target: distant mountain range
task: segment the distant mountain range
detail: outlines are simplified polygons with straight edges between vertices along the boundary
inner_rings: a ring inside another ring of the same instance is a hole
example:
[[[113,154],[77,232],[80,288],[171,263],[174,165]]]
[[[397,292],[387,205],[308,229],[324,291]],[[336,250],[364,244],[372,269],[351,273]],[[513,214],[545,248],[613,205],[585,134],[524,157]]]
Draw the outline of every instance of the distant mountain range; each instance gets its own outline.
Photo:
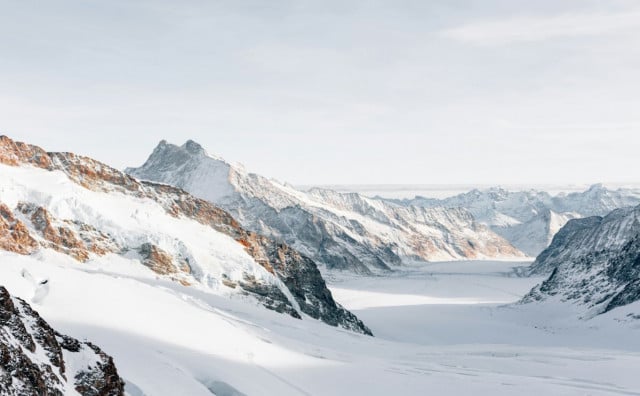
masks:
[[[480,223],[464,208],[436,208],[417,206],[405,206],[381,200],[368,198],[356,193],[341,194],[328,189],[314,189],[304,192],[290,186],[244,170],[206,152],[198,143],[189,140],[180,147],[163,141],[154,150],[146,162],[140,168],[129,168],[125,171],[136,178],[178,186],[198,197],[218,205],[231,213],[245,228],[285,242],[303,254],[331,269],[341,269],[364,274],[388,270],[406,260],[440,260],[519,257],[524,255],[507,241]]]
[[[563,193],[553,196],[547,192],[534,190],[513,192],[500,188],[492,188],[484,190],[475,190],[444,199],[437,199],[420,197],[389,201],[406,206],[416,206],[430,208],[463,208],[471,212],[477,221],[488,226],[495,232],[505,238],[517,248],[528,255],[534,257],[547,247],[558,230],[571,219],[597,215],[602,216],[617,208],[640,205],[640,190],[623,188],[612,190],[598,184],[592,186],[583,192]]]

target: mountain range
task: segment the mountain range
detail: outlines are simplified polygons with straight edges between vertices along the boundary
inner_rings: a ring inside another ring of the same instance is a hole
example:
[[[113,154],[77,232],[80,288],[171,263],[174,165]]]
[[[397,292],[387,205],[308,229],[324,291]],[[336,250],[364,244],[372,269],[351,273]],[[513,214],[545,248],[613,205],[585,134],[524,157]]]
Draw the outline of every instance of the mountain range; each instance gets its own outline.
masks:
[[[2,135],[0,144],[0,249],[26,255],[45,249],[67,255],[81,263],[105,256],[120,258],[142,267],[162,278],[182,285],[200,288],[225,296],[253,300],[270,309],[298,318],[307,316],[321,320],[328,324],[371,335],[371,331],[359,320],[335,302],[314,262],[285,244],[244,229],[227,212],[176,187],[139,181],[128,175],[95,160],[70,153],[48,153],[38,147],[14,141]]]
[[[370,327],[335,300],[319,268],[351,271],[331,278],[333,291],[369,321],[381,314],[387,331],[407,312],[443,312],[423,323],[454,321],[446,333],[467,332],[466,322],[488,329],[520,329],[535,335],[539,328],[515,322],[500,328],[483,322],[455,321],[482,312],[492,315],[530,320],[526,306],[540,310],[541,326],[599,322],[574,320],[604,318],[635,325],[640,318],[640,205],[631,206],[640,198],[635,190],[609,190],[599,184],[582,193],[555,195],[534,191],[476,190],[447,199],[387,200],[317,188],[303,191],[247,171],[209,154],[192,140],[179,147],[162,140],[142,167],[120,171],[93,159],[69,153],[52,152],[0,136],[0,395],[70,394],[96,395],[192,394],[196,395],[293,394],[350,392],[356,376],[368,385],[371,375],[382,376],[366,393],[390,394],[408,380],[398,363],[410,355],[411,366],[452,353],[449,348],[430,355],[432,344],[416,353],[414,344],[373,337]],[[426,264],[426,260],[468,260],[517,258],[520,263],[494,261]],[[572,309],[565,322],[547,320],[560,306]],[[447,356],[445,364],[416,377],[431,385],[433,375],[451,364]],[[543,250],[525,271],[522,251]],[[477,297],[484,291],[512,299],[505,301]],[[468,308],[486,301],[499,306],[478,310]],[[425,383],[419,382],[411,393],[422,394]],[[407,334],[426,332],[421,327],[408,329]],[[455,367],[470,361],[467,351]],[[446,381],[460,382],[445,369]],[[375,310],[365,313],[365,307],[376,304]],[[486,266],[490,269],[476,272],[472,268]],[[456,283],[443,284],[450,275]],[[495,382],[502,389],[502,375]],[[435,288],[444,296],[433,297]],[[467,303],[461,310],[450,307]]]
[[[562,226],[572,219],[593,216],[603,216],[618,208],[640,205],[640,190],[623,188],[612,190],[601,184],[595,184],[583,192],[562,193],[553,196],[546,192],[533,190],[523,191],[508,191],[499,187],[482,190],[475,189],[469,192],[443,199],[437,199],[418,197],[412,199],[392,200],[392,202],[407,206],[416,206],[430,208],[463,208],[472,213],[475,219],[506,239],[517,248],[529,256],[534,257],[545,249]]]
[[[508,242],[485,226],[475,221],[470,212],[463,208],[429,208],[417,206],[405,206],[386,201],[368,198],[356,193],[339,193],[325,189],[314,189],[304,192],[272,179],[248,172],[243,167],[230,164],[222,159],[208,154],[197,142],[189,141],[180,146],[161,141],[141,167],[125,169],[128,174],[140,179],[177,186],[200,198],[224,208],[246,228],[287,243],[303,254],[330,269],[341,269],[363,274],[382,272],[396,267],[404,260],[441,260],[520,257],[524,255]]]

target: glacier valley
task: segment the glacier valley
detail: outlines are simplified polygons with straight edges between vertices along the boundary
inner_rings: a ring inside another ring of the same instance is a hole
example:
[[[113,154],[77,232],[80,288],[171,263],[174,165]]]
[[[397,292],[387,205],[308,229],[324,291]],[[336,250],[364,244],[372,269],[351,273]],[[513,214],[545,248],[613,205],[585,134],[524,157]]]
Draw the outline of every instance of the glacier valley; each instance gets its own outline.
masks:
[[[624,314],[615,311],[587,322],[574,318],[560,305],[545,308],[514,305],[541,277],[519,277],[516,270],[530,264],[526,262],[487,261],[443,262],[418,265],[388,277],[337,274],[329,283],[335,298],[366,322],[377,337],[373,338],[328,326],[318,321],[296,319],[251,304],[156,278],[150,270],[135,269],[125,261],[107,257],[78,266],[70,257],[50,252],[32,258],[1,252],[0,276],[4,284],[17,296],[30,302],[53,326],[78,339],[90,339],[112,355],[129,395],[266,395],[395,395],[448,394],[537,395],[541,394],[588,395],[638,394],[640,383],[636,373],[640,362],[640,346],[637,342],[638,321],[627,321]],[[49,288],[44,296],[23,273],[26,267],[35,279],[48,279]]]
[[[541,395],[640,395],[640,345],[637,341],[640,328],[640,209],[637,191],[593,186],[584,192],[553,196],[537,191],[476,190],[443,200],[384,200],[320,189],[303,192],[285,184],[247,172],[205,152],[192,140],[179,147],[162,141],[143,167],[122,172],[88,157],[52,152],[2,136],[0,140],[0,353],[0,394],[15,396],[49,394],[129,396],[210,395],[409,395],[442,394]],[[515,247],[519,241],[533,241],[540,252],[534,261]],[[573,213],[556,222],[558,213]]]

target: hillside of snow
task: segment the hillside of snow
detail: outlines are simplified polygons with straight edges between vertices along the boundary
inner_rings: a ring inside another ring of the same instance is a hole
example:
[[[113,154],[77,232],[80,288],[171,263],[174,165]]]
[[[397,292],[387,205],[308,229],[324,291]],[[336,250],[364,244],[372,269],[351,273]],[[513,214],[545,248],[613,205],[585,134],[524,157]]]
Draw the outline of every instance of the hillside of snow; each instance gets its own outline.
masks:
[[[245,231],[228,213],[177,188],[140,182],[97,161],[67,153],[47,153],[37,147],[15,142],[0,136],[0,249],[27,255],[49,250],[68,255],[80,263],[103,257],[126,261],[132,266],[166,280],[204,290],[226,298],[252,301],[272,310],[301,319],[316,318],[330,325],[370,334],[364,324],[334,301],[315,263],[286,245],[257,234]]]

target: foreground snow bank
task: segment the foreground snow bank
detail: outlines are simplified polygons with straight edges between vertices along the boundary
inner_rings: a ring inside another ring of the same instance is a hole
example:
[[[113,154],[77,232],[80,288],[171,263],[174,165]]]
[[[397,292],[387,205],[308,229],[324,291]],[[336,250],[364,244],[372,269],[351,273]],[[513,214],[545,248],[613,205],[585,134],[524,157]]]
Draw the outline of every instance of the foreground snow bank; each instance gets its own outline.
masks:
[[[298,320],[260,308],[252,301],[222,297],[208,291],[160,280],[123,260],[103,259],[80,264],[63,255],[51,254],[29,257],[0,252],[0,279],[12,293],[28,300],[38,296],[34,305],[45,318],[62,331],[75,337],[94,341],[113,357],[130,395],[208,395],[212,394],[279,395],[374,395],[473,394],[512,395],[564,394],[568,395],[634,393],[640,386],[636,373],[640,363],[640,354],[633,350],[596,349],[584,343],[569,348],[545,341],[554,339],[552,333],[531,327],[525,335],[538,334],[537,344],[523,343],[516,337],[499,344],[485,336],[475,340],[463,334],[503,334],[529,328],[526,323],[506,324],[507,316],[501,316],[490,329],[487,318],[500,310],[495,304],[478,304],[478,300],[513,300],[536,280],[510,277],[507,269],[489,268],[479,274],[460,266],[450,276],[441,265],[388,279],[380,277],[341,281],[337,286],[356,295],[359,290],[389,294],[400,292],[410,295],[443,298],[475,298],[475,304],[428,304],[359,309],[358,314],[380,316],[371,323],[382,336],[373,338],[326,326],[316,321]],[[45,293],[22,275],[26,267],[35,279],[48,279],[49,289]],[[444,316],[435,318],[433,308],[440,309]],[[451,335],[445,339],[442,335],[447,327]],[[605,328],[597,337],[607,336]],[[466,284],[454,287],[465,278]],[[633,329],[623,328],[631,336]]]

